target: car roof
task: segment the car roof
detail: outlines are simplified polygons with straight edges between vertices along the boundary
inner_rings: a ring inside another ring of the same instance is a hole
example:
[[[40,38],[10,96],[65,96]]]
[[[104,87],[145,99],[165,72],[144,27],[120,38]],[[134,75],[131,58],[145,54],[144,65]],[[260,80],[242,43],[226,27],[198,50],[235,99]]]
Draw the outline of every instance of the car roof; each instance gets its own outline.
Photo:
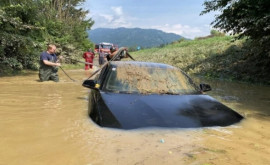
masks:
[[[112,67],[125,66],[143,67],[156,68],[172,69],[176,68],[172,66],[167,64],[159,63],[149,62],[133,61],[111,61],[110,64]]]

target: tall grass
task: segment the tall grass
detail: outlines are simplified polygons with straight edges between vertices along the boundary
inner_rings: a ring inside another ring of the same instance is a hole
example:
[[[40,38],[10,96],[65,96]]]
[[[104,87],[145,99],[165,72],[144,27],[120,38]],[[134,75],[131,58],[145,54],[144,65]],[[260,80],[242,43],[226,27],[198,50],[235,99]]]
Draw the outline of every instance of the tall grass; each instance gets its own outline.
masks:
[[[220,78],[224,79],[235,80],[247,81],[251,82],[260,81],[264,83],[270,83],[270,79],[268,75],[264,74],[260,75],[254,77],[254,69],[249,66],[256,67],[258,72],[261,72],[261,68],[258,68],[257,64],[251,59],[256,57],[251,55],[249,51],[248,46],[245,46],[246,40],[234,40],[234,38],[229,36],[220,36],[204,39],[198,40],[180,41],[166,46],[161,48],[154,48],[131,52],[131,54],[135,59],[139,61],[143,61],[163,63],[169,64],[180,68],[189,74],[196,74],[208,77]],[[259,61],[256,62],[260,63]]]

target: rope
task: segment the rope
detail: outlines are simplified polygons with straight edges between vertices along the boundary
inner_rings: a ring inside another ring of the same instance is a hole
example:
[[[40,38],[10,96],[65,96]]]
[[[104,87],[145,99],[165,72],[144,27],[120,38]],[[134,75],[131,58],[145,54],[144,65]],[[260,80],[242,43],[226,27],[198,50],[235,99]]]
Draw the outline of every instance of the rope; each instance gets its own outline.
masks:
[[[124,48],[120,48],[116,54],[117,55],[115,55],[108,61],[99,69],[90,75],[87,79],[88,80],[89,79],[101,70],[106,66],[110,63],[108,62],[115,61],[118,57],[119,56],[121,55],[124,50],[125,52],[125,54],[133,60],[135,61],[135,60]],[[121,57],[120,58],[121,60]]]
[[[110,61],[115,61],[120,55],[120,60],[121,58],[120,54],[121,55],[124,52],[125,55],[127,55],[127,57],[131,58],[134,62],[135,60],[124,48],[120,48],[116,54],[115,56],[114,56],[108,61],[100,68],[90,75],[87,79],[87,80],[89,79],[101,70],[106,66],[108,65]],[[81,63],[93,65],[93,63],[90,63],[77,60],[67,57],[64,57],[64,58],[79,62]],[[64,70],[60,65],[59,67],[64,73],[68,78],[74,82],[76,81],[70,77]]]
[[[74,83],[75,81],[75,80],[71,78],[64,70],[60,65],[59,67],[64,73],[68,78],[69,76],[69,79],[73,81]]]
[[[93,65],[93,63],[86,62],[74,59],[67,57],[63,57],[66,59],[71,59],[69,60],[74,61],[86,64]]]
[[[93,63],[90,63],[77,60],[67,57],[63,57],[67,59],[68,59],[82,63],[87,64],[93,65]],[[59,67],[64,73],[68,78],[74,82],[76,82],[76,80],[72,79],[64,70],[60,65]]]

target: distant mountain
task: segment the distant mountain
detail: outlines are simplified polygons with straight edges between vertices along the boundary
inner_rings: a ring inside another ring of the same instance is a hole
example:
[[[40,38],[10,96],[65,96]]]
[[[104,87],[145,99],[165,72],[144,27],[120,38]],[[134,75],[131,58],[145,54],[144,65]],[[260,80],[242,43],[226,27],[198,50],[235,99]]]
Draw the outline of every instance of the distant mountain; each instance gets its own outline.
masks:
[[[116,44],[120,47],[124,46],[131,47],[136,47],[138,46],[146,48],[147,47],[152,47],[159,46],[163,44],[167,44],[180,39],[185,38],[179,35],[172,33],[166,33],[160,30],[151,29],[129,28],[119,28],[115,29],[105,28],[96,28],[98,29],[90,30],[88,31],[89,37],[92,42],[97,43],[104,42],[108,42]]]

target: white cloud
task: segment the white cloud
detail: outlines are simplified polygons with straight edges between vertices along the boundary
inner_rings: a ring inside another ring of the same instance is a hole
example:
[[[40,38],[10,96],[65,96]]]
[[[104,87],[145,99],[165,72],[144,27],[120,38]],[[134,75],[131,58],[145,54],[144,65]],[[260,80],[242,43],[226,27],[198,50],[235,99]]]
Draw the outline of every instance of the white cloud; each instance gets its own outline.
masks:
[[[201,36],[205,36],[209,34],[209,30],[206,30],[210,27],[202,27],[200,28],[196,27],[192,27],[188,25],[174,24],[175,25],[165,24],[163,25],[153,26],[150,28],[157,29],[158,29],[168,33],[173,33],[178,34],[184,37],[193,39],[193,38]]]
[[[113,6],[109,8],[111,10],[107,11],[104,11],[104,13],[95,13],[97,14],[93,15],[93,19],[95,22],[94,27],[96,28],[100,27],[111,28],[123,27],[127,27],[127,28],[132,26],[132,24],[130,21],[130,20],[126,14],[125,15],[121,6]]]
[[[109,23],[113,21],[113,16],[112,15],[104,14],[103,14],[98,15],[102,18],[103,18],[109,22]]]
[[[102,13],[95,13],[92,17],[95,22],[93,28],[101,28],[99,27],[106,28],[113,28],[124,27],[129,28],[136,27],[140,28],[149,29],[149,28],[161,30],[168,33],[175,33],[187,38],[194,39],[195,37],[199,37],[209,35],[210,33],[211,26],[205,24],[200,27],[193,26],[189,25],[175,24],[170,24],[166,23],[162,25],[157,25],[153,26],[149,25],[150,26],[144,25],[135,25],[133,24],[134,20],[136,22],[141,19],[133,17],[128,16],[123,10],[122,6],[114,6],[107,8],[110,10],[107,10]]]
[[[120,6],[116,7],[111,7],[111,8],[114,12],[116,15],[122,16],[123,14],[122,7]]]

